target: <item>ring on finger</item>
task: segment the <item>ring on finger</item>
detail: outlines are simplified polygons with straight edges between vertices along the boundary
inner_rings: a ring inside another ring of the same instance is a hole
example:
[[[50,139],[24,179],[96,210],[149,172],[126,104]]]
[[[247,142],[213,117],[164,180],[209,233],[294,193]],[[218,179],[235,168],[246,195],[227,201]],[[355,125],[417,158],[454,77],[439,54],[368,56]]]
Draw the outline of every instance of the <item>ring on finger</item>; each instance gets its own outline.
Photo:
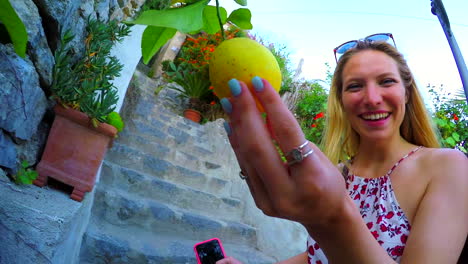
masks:
[[[242,180],[246,180],[248,176],[247,176],[246,172],[245,174],[242,170],[240,171],[239,172],[239,176]]]
[[[312,154],[315,151],[309,146],[309,142],[307,139],[304,143],[288,152],[285,156],[287,160],[287,165],[291,165],[302,162],[305,158]]]

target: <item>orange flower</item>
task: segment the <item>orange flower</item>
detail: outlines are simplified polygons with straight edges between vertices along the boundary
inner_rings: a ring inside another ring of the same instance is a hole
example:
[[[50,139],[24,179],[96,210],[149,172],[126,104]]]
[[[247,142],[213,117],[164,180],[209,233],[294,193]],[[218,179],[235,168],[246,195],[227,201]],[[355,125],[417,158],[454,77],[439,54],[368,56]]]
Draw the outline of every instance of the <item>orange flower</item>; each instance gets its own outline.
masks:
[[[212,106],[216,104],[216,103],[217,102],[213,101],[211,102],[210,103],[211,107]]]
[[[213,90],[214,88],[215,87],[211,86],[210,85],[209,90]]]

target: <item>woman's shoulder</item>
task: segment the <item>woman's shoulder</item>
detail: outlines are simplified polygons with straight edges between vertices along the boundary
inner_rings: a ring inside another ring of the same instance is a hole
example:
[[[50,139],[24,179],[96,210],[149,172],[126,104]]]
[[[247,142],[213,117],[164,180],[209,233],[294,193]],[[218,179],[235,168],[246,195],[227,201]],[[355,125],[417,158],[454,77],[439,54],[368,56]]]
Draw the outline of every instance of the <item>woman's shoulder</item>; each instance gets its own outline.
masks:
[[[458,150],[446,148],[426,148],[422,151],[419,164],[420,168],[436,179],[441,177],[447,180],[450,179],[456,180],[462,178],[468,178],[468,157],[462,152]]]

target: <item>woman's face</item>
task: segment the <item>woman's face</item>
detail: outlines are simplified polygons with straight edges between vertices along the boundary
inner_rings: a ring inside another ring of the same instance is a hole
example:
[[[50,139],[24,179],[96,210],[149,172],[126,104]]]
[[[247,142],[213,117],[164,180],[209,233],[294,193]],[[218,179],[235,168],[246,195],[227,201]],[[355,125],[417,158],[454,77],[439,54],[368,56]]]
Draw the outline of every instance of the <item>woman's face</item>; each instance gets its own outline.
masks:
[[[366,50],[358,53],[351,57],[345,66],[342,75],[343,79],[342,96],[343,106],[347,117],[352,127],[359,135],[361,140],[384,140],[389,139],[394,136],[400,136],[399,129],[404,117],[405,113],[406,94],[404,85],[398,70],[397,64],[391,57],[380,51]]]

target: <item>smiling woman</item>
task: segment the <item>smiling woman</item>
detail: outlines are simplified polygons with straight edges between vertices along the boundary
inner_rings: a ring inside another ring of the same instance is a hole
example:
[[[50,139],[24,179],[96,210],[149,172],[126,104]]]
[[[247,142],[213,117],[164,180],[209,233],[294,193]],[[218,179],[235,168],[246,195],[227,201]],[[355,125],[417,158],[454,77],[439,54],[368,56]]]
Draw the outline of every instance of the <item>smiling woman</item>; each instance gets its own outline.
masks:
[[[328,102],[325,137],[322,142],[324,153],[312,143],[306,141],[294,117],[266,80],[253,82],[254,90],[250,91],[244,83],[233,79],[228,82],[234,97],[224,99],[229,110],[230,123],[226,123],[226,129],[244,178],[258,207],[267,215],[296,221],[302,224],[308,231],[307,251],[282,263],[457,263],[468,233],[468,194],[466,190],[468,186],[468,159],[458,150],[439,148],[436,134],[413,77],[403,56],[390,44],[383,42],[358,41],[356,45],[341,56],[334,74]],[[253,94],[263,106],[268,116],[266,127],[256,107]],[[289,162],[285,163],[277,155],[271,139],[276,141]],[[231,257],[217,263],[238,263]],[[449,226],[439,223],[450,222]]]

